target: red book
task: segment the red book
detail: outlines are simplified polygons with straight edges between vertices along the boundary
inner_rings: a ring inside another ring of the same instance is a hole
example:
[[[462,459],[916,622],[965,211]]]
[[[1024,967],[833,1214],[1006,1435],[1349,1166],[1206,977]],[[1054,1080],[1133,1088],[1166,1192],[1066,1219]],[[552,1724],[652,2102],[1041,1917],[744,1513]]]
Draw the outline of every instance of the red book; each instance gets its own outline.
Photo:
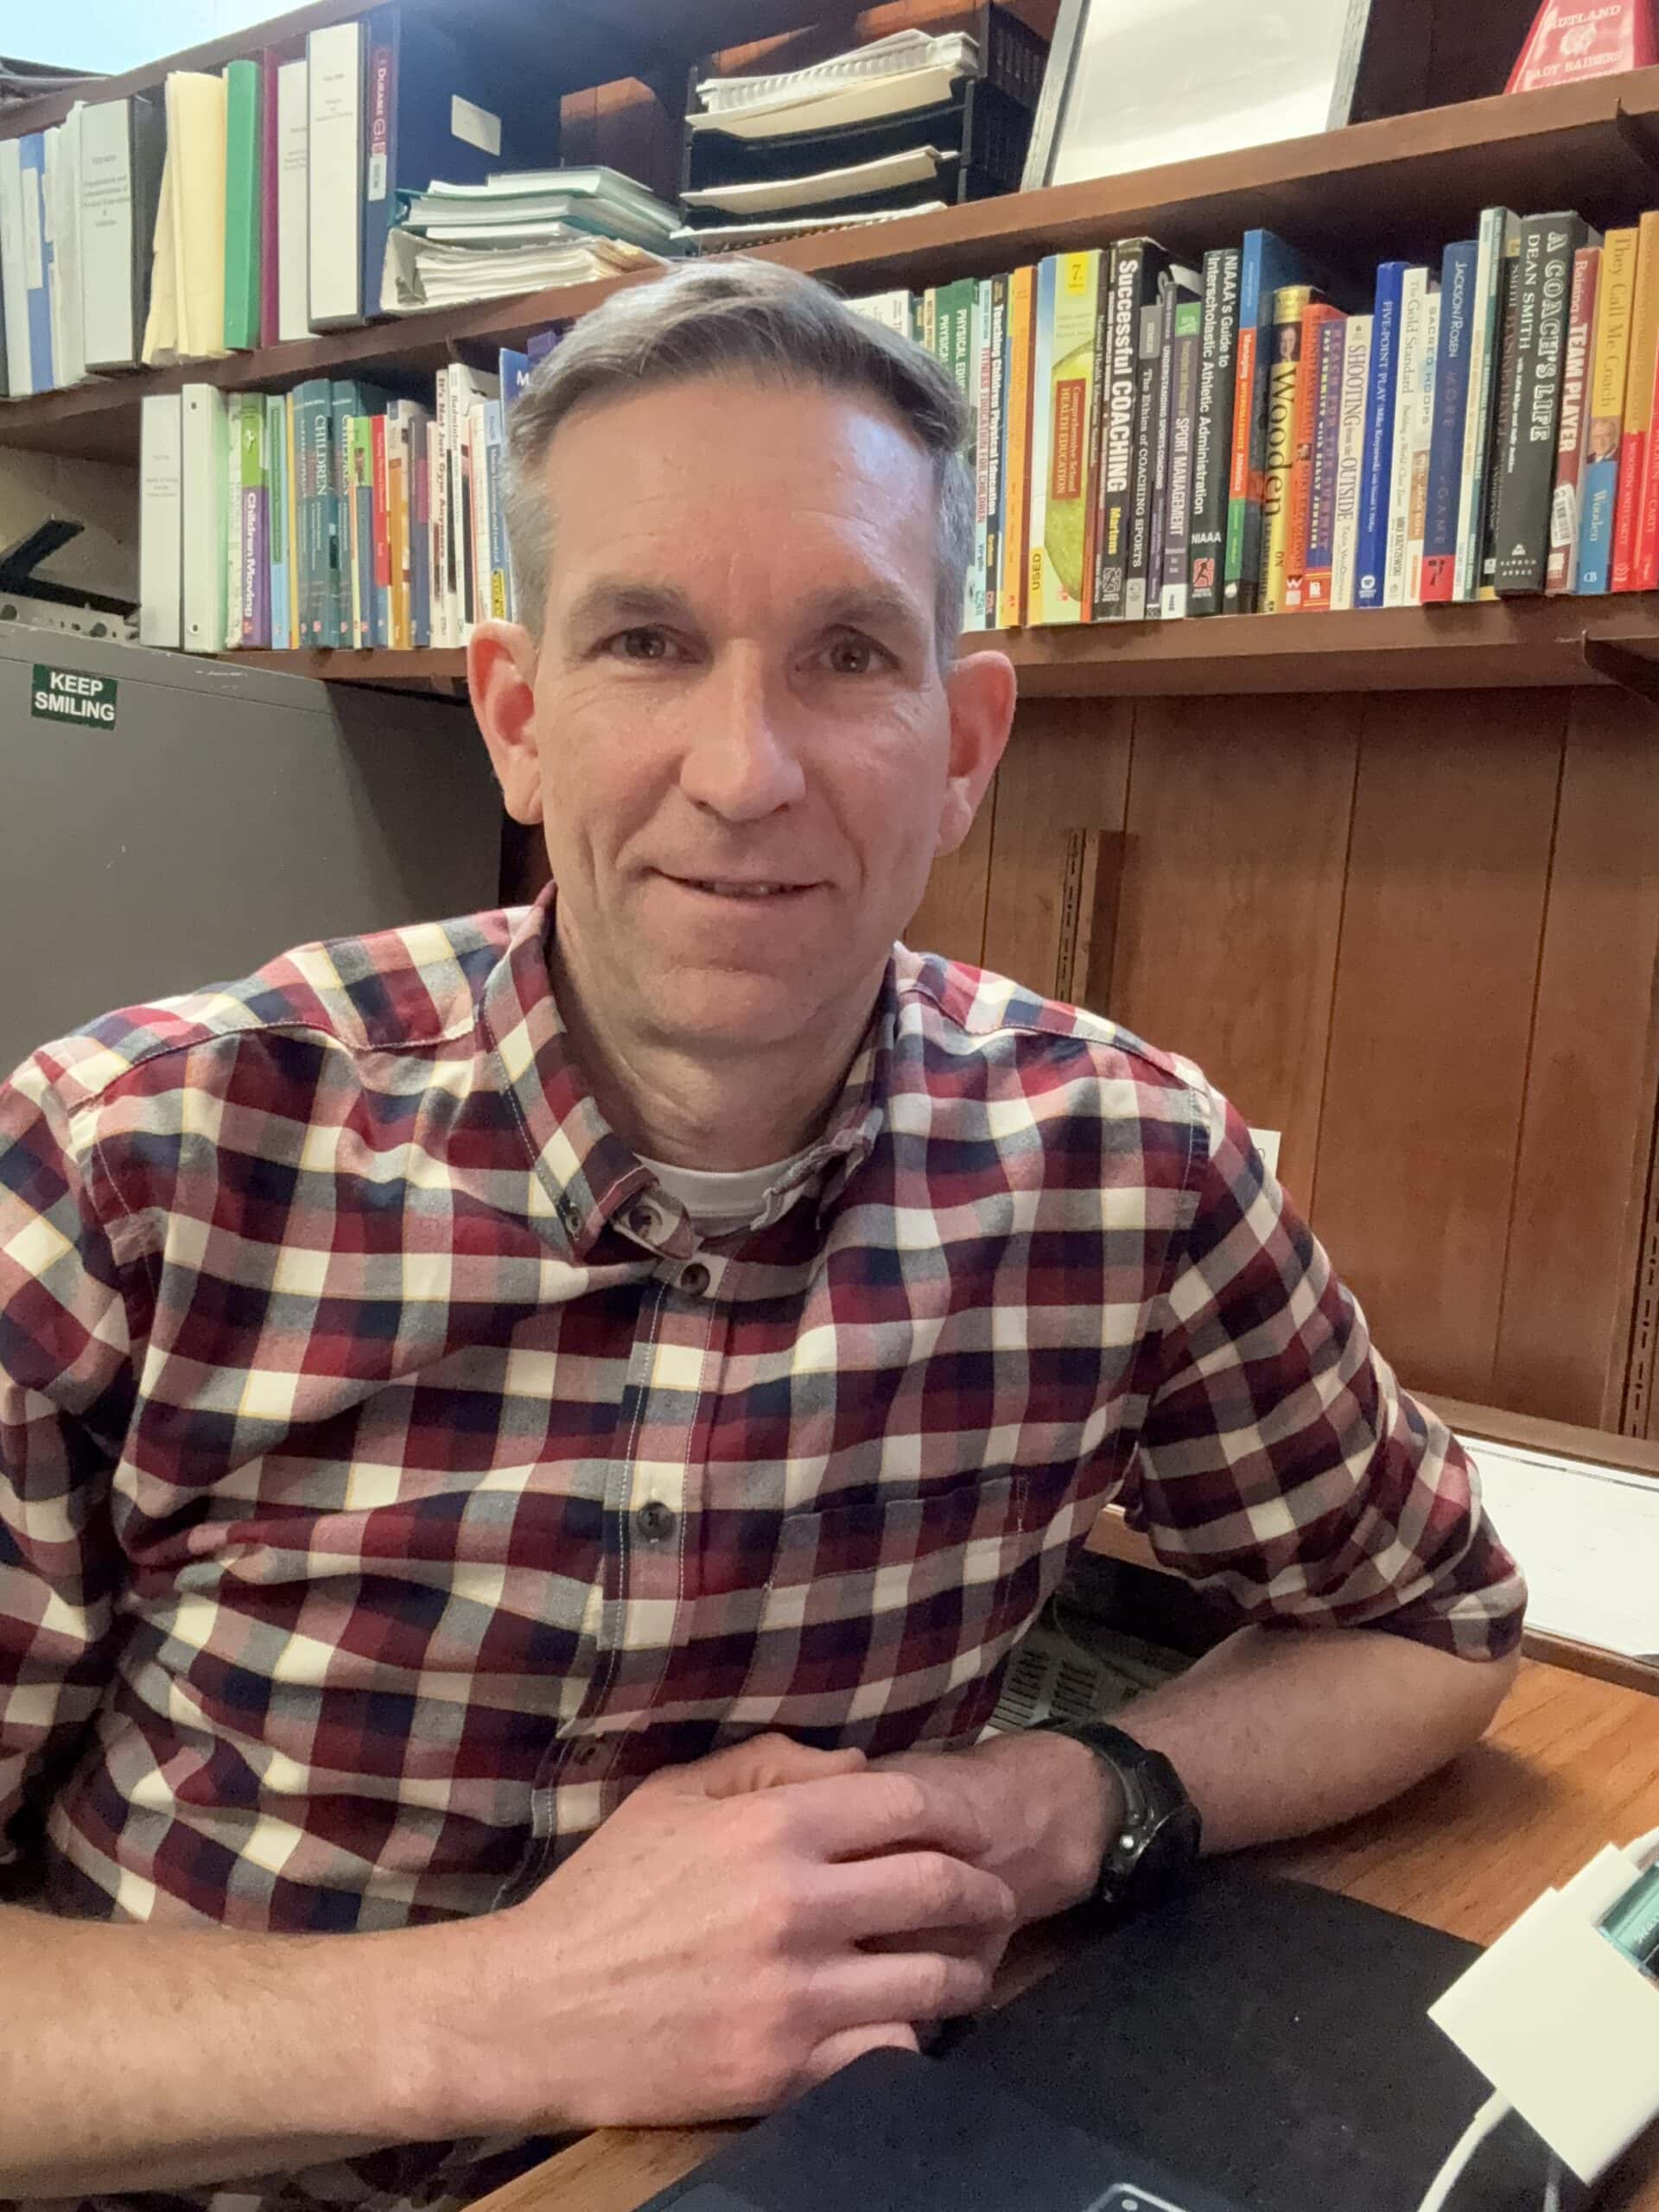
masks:
[[[1537,90],[1644,67],[1659,60],[1651,0],[1599,0],[1593,7],[1562,8],[1557,0],[1544,0],[1505,87],[1507,93]]]
[[[280,57],[269,47],[260,53],[261,83],[260,193],[260,296],[259,344],[266,347],[279,342],[277,196],[280,150],[277,117],[277,73]]]
[[[385,609],[383,623],[387,645],[396,644],[391,627],[391,582],[388,464],[385,416],[382,413],[372,416],[373,548],[373,580],[378,603]]]
[[[1303,312],[1292,434],[1292,458],[1287,490],[1286,612],[1303,607],[1310,533],[1313,445],[1318,419],[1319,332],[1323,325],[1341,318],[1341,311],[1326,302],[1313,300]]]
[[[1646,592],[1659,588],[1659,442],[1653,434],[1651,408],[1659,399],[1659,358],[1656,358],[1651,390],[1649,427],[1643,438],[1638,495],[1627,582],[1614,588]]]

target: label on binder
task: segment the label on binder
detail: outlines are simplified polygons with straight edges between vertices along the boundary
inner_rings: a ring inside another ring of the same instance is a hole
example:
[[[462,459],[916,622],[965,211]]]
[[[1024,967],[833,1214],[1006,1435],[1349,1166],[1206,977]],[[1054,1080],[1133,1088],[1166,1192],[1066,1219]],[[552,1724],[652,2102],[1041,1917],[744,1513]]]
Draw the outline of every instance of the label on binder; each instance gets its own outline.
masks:
[[[86,723],[113,728],[117,719],[117,680],[35,663],[32,670],[31,717]]]

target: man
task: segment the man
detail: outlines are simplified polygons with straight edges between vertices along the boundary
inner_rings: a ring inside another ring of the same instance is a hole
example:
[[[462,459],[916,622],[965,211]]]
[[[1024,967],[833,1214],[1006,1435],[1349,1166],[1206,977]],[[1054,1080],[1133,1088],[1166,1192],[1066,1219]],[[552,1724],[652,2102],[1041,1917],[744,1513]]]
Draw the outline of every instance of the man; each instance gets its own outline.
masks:
[[[1403,1787],[1479,1734],[1509,1682],[1522,1596],[1445,1428],[1399,1391],[1320,1250],[1198,1070],[1007,982],[894,945],[936,857],[963,839],[1008,736],[1015,687],[1003,656],[955,652],[971,518],[955,386],[918,352],[784,270],[727,261],[626,291],[576,327],[515,410],[510,521],[524,625],[483,624],[471,645],[472,695],[512,813],[543,827],[555,884],[536,907],[296,951],[238,987],[113,1016],[35,1055],[0,1098],[0,1806],[32,1904],[0,1912],[0,2193],[384,2206],[462,2202],[569,2127],[755,2112],[867,2048],[981,2002],[1009,1929],[1195,1845],[1218,1851],[1349,1816]],[[1051,1733],[978,1744],[1005,1657],[1109,1497],[1243,1624],[1205,1663],[1129,1710],[1116,1750]]]

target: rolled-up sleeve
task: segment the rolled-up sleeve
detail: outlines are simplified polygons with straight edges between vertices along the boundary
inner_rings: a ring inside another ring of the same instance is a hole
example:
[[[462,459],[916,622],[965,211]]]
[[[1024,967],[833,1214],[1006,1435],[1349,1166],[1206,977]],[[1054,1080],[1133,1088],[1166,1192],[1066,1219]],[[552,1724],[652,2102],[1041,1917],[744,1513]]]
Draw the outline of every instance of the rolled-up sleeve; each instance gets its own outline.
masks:
[[[45,1066],[37,1057],[0,1086],[0,1871],[18,1857],[17,1819],[43,1774],[70,1755],[99,1703],[105,1680],[119,1554],[110,1525],[110,1473],[119,1454],[132,1402],[128,1320],[116,1263],[88,1188],[87,1172]]]
[[[1145,1530],[1159,1558],[1247,1621],[1377,1628],[1477,1661],[1505,1656],[1520,1640],[1526,1592],[1519,1571],[1484,1516],[1471,1463],[1442,1421],[1403,1390],[1372,1343],[1363,1312],[1259,1155],[1237,1111],[1198,1077],[1204,1109],[1192,1167],[1197,1205],[1173,1257],[1141,1446],[1121,1499],[1132,1526]]]

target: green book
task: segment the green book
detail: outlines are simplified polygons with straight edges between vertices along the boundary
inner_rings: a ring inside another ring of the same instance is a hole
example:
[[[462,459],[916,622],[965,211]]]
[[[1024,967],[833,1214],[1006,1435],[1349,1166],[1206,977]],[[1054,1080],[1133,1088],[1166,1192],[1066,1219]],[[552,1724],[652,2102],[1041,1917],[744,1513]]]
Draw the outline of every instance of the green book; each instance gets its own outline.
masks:
[[[329,380],[317,378],[301,384],[290,396],[296,448],[296,503],[289,530],[298,570],[298,597],[301,644],[309,648],[334,642],[327,595],[328,569],[327,509],[331,489],[331,404]],[[330,635],[323,634],[325,613],[330,620]]]
[[[237,59],[226,66],[226,110],[224,344],[230,348],[251,348],[258,344],[261,296],[261,72],[257,61]]]
[[[270,643],[278,650],[290,645],[289,620],[288,483],[288,401],[283,395],[270,395],[266,400],[266,442],[269,475],[267,518],[268,538]]]

